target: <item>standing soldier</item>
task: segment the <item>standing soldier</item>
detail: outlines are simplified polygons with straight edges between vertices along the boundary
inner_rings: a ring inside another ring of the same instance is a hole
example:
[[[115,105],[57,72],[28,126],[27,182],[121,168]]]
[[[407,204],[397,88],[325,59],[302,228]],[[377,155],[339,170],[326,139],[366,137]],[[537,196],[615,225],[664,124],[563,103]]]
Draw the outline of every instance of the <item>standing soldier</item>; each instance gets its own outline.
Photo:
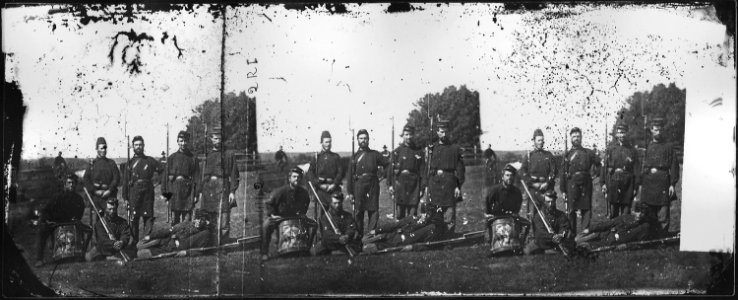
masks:
[[[220,233],[222,237],[228,238],[230,231],[230,212],[232,208],[237,206],[236,202],[235,193],[239,184],[239,172],[236,165],[233,152],[229,151],[225,151],[225,175],[221,165],[222,157],[222,135],[220,127],[216,127],[211,130],[210,138],[214,148],[207,155],[203,172],[203,181],[200,191],[201,209],[207,212],[212,216],[210,219],[217,223],[219,210],[220,210]],[[218,206],[222,199],[222,206]]]
[[[676,199],[675,185],[680,179],[679,167],[676,155],[674,150],[672,144],[664,141],[663,132],[665,121],[663,118],[654,118],[651,123],[651,128],[652,140],[648,146],[645,155],[642,172],[642,186],[641,201],[650,207],[649,211],[655,212],[664,231],[668,232],[670,225],[670,202]]]
[[[577,231],[577,216],[581,214],[582,222],[582,228],[586,228],[590,225],[591,219],[593,180],[590,169],[594,168],[594,174],[599,174],[600,158],[596,156],[593,150],[582,147],[582,135],[581,131],[578,127],[574,127],[570,132],[572,148],[565,154],[563,172],[561,176],[560,189],[568,205],[568,216],[570,223],[570,227],[574,236]]]
[[[423,149],[415,145],[414,138],[415,128],[410,125],[406,125],[403,129],[402,135],[403,143],[393,150],[391,166],[388,171],[388,184],[389,193],[394,196],[396,202],[398,214],[395,218],[401,219],[408,215],[417,215],[417,208],[419,203],[419,199],[423,197],[424,189],[421,175],[425,167],[425,161]]]
[[[457,201],[461,201],[461,188],[465,179],[465,167],[463,161],[461,147],[451,143],[447,134],[448,126],[448,121],[439,121],[437,129],[438,140],[429,150],[430,156],[429,158],[430,178],[425,179],[426,183],[429,188],[428,202],[441,207],[444,217],[444,221],[447,225],[448,232],[452,233],[455,229],[456,217],[456,205]]]
[[[107,145],[106,141],[103,137],[99,137],[96,142],[97,157],[92,162],[86,169],[83,176],[83,180],[84,186],[92,196],[93,200],[101,215],[103,214],[107,199],[115,198],[118,190],[118,185],[120,181],[120,172],[115,162],[106,157],[107,151]],[[97,222],[97,214],[92,212],[93,208],[91,206],[90,211],[93,217],[91,221],[93,225]]]
[[[153,228],[154,218],[154,204],[155,194],[153,180],[155,173],[161,174],[163,168],[158,160],[144,154],[144,139],[140,136],[135,136],[132,140],[132,147],[134,151],[134,155],[124,173],[123,198],[131,207],[133,211],[133,217],[131,225],[131,230],[134,242],[139,242],[139,219],[143,217],[144,236],[150,235]],[[167,200],[162,194],[161,199]]]
[[[341,162],[341,157],[337,154],[331,151],[332,145],[332,138],[329,131],[323,131],[321,134],[321,152],[317,154],[311,163],[313,167],[309,168],[309,179],[316,188],[316,191],[319,196],[320,202],[327,210],[331,203],[331,194],[337,191],[341,191],[341,186],[344,175],[344,167]],[[321,216],[323,210],[318,208]],[[321,220],[317,215],[316,219]]]
[[[172,227],[182,221],[190,221],[192,216],[192,211],[196,202],[195,198],[198,194],[199,189],[198,185],[199,177],[199,164],[197,159],[189,149],[190,135],[187,131],[180,131],[177,137],[178,151],[170,155],[166,163],[167,170],[166,174],[167,178],[162,187],[163,194],[167,193],[171,193],[170,205],[173,214]]]
[[[535,212],[531,205],[530,201],[539,201],[535,203],[542,203],[544,193],[549,190],[554,190],[556,171],[556,166],[553,154],[543,148],[545,143],[543,131],[540,129],[535,129],[532,140],[534,144],[534,149],[526,154],[523,160],[521,168],[522,178],[531,191],[533,196],[538,199],[529,199],[528,195],[524,194],[527,217],[531,221]]]
[[[640,165],[638,162],[638,154],[635,148],[629,144],[625,137],[628,130],[628,125],[624,123],[620,123],[616,125],[616,131],[615,135],[616,143],[611,144],[605,153],[601,179],[606,183],[602,185],[602,191],[610,207],[611,214],[608,218],[613,219],[622,214],[630,214],[631,210],[631,204],[637,193],[637,181],[635,173],[636,167]]]
[[[353,156],[349,166],[348,196],[351,201],[355,206],[354,211],[358,231],[361,237],[364,233],[364,212],[366,211],[368,215],[368,224],[369,230],[374,230],[377,226],[378,219],[379,181],[377,173],[378,167],[388,165],[388,161],[384,158],[380,152],[369,148],[369,135],[367,129],[360,129],[357,134],[359,149]]]

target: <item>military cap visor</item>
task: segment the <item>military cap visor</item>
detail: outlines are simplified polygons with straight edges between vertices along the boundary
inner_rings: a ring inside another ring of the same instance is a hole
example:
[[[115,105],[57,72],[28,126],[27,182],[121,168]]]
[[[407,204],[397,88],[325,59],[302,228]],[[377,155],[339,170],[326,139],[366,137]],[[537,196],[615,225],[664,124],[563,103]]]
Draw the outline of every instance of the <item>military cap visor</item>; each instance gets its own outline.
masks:
[[[344,199],[344,195],[341,191],[338,191],[334,192],[331,196],[332,198],[342,200]]]
[[[179,139],[180,138],[187,140],[191,139],[190,138],[190,133],[185,131],[180,131],[178,134],[177,138]]]
[[[326,138],[332,138],[332,137],[329,131],[325,130],[327,131],[322,131],[320,138],[321,138],[321,141]]]
[[[414,134],[415,130],[415,128],[413,126],[409,125],[405,125],[403,128],[403,132],[408,132],[412,134]]]
[[[654,126],[661,127],[665,126],[666,122],[667,121],[663,118],[656,117],[658,118],[653,118],[650,122],[650,126]]]
[[[437,127],[439,129],[448,129],[449,127],[449,121],[445,120],[440,120],[439,122],[438,120]]]
[[[303,175],[303,170],[301,168],[297,167],[293,167],[290,171],[290,173],[296,173],[300,175]]]
[[[517,169],[513,166],[510,164],[506,164],[503,169],[505,171],[509,171],[513,173],[514,175],[517,171]]]
[[[111,197],[106,200],[106,203],[112,205],[116,205],[116,206],[118,205],[118,201],[117,198]]]
[[[621,123],[616,125],[616,130],[619,130],[628,131],[629,127],[627,124]]]

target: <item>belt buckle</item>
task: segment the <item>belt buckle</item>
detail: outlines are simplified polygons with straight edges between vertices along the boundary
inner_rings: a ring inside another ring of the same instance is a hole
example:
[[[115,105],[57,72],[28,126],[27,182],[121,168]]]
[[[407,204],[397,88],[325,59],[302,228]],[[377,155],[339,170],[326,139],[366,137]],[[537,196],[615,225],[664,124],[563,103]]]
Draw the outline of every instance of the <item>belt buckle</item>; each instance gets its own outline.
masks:
[[[659,170],[656,168],[651,168],[651,173],[653,174],[657,172]]]
[[[212,176],[211,175],[210,180],[216,180],[219,178],[216,176]]]
[[[442,170],[437,170],[436,173],[437,175],[441,175],[445,172]]]
[[[411,172],[408,170],[402,170],[401,173],[404,174],[408,174]]]

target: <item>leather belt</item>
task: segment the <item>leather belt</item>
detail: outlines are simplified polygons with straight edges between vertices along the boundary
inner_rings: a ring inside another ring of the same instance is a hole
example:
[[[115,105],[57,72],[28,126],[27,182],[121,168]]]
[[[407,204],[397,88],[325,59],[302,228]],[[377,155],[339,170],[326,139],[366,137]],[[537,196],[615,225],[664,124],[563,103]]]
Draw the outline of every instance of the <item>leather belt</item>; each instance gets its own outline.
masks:
[[[589,172],[587,171],[577,171],[579,172],[575,172],[571,175],[573,176],[574,175],[589,175]]]
[[[618,168],[614,169],[614,172],[618,173],[621,172],[625,172],[627,171],[623,168]]]
[[[668,172],[668,169],[666,168],[650,168],[650,173],[652,174],[656,173],[660,171],[663,172]]]
[[[530,176],[531,180],[534,182],[547,182],[548,180],[548,178],[546,177]]]
[[[410,170],[406,169],[404,170],[403,170],[399,173],[406,174],[411,174],[416,175],[418,174]]]
[[[96,189],[105,190],[109,188],[109,186],[107,184],[93,183],[93,185]]]
[[[188,180],[192,179],[190,177],[182,176],[176,176],[175,180]]]
[[[133,182],[138,183],[146,183],[151,182],[151,180],[145,179],[138,179]]]
[[[357,175],[357,177],[372,176],[377,176],[377,174],[375,173],[362,173],[364,174]]]
[[[441,175],[445,173],[452,173],[456,171],[454,170],[449,170],[437,169],[434,173],[437,175]]]
[[[325,178],[319,177],[318,180],[319,178],[319,183],[326,183],[331,184],[335,181],[334,178]]]
[[[210,178],[209,176],[210,180],[216,180],[222,178],[219,176],[210,176]]]

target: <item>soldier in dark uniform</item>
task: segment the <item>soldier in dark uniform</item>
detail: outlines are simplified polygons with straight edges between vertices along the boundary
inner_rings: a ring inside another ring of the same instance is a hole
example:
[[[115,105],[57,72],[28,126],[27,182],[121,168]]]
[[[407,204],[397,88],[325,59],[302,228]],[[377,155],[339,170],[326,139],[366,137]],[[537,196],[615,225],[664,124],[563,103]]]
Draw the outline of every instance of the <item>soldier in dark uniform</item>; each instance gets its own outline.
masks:
[[[415,145],[413,138],[414,138],[415,128],[410,125],[406,125],[401,136],[404,142],[394,150],[392,156],[392,166],[389,170],[388,178],[389,192],[394,198],[397,206],[398,215],[395,217],[399,220],[409,215],[417,215],[417,208],[419,203],[419,199],[423,197],[424,189],[422,182],[423,171],[425,170],[425,157],[423,149]]]
[[[563,172],[561,176],[560,188],[568,205],[569,210],[568,214],[573,234],[577,233],[577,215],[581,213],[582,221],[582,228],[589,227],[591,220],[592,196],[593,186],[591,174],[599,174],[600,159],[592,150],[582,147],[582,136],[580,128],[574,127],[570,132],[572,147],[565,155],[564,161]],[[589,171],[594,168],[594,173]]]
[[[262,256],[262,260],[267,260],[269,247],[271,241],[272,233],[277,230],[279,224],[284,218],[301,217],[311,221],[308,222],[317,228],[317,224],[313,221],[305,216],[307,212],[310,202],[309,193],[306,189],[299,185],[299,183],[303,175],[303,170],[298,167],[293,167],[289,173],[288,184],[279,188],[273,192],[271,198],[265,203],[266,207],[267,217],[264,221],[263,226],[261,252]],[[309,239],[312,240],[314,232]]]
[[[190,151],[189,146],[190,134],[185,131],[180,131],[177,138],[179,150],[168,157],[166,166],[167,170],[165,173],[168,177],[162,186],[162,194],[171,193],[170,206],[173,213],[172,226],[184,220],[190,221],[192,210],[196,201],[193,200],[199,193],[199,182],[200,178],[199,171],[199,163],[194,154]]]
[[[321,152],[316,154],[310,165],[314,167],[309,168],[308,180],[312,182],[320,199],[320,202],[327,210],[331,200],[331,194],[340,190],[344,175],[344,167],[341,161],[341,157],[337,154],[331,151],[332,143],[331,134],[327,131],[321,132]],[[322,209],[319,209],[320,213],[322,216]]]
[[[518,215],[522,205],[523,200],[521,190],[514,186],[514,182],[516,175],[516,170],[513,166],[508,164],[504,167],[502,177],[502,183],[496,185],[491,188],[490,193],[486,196],[485,207],[486,207],[485,214],[488,218],[497,215],[506,215],[504,214]]]
[[[279,171],[282,171],[287,164],[288,163],[288,159],[286,154],[283,150],[282,146],[281,145],[279,149],[275,154],[275,160],[277,164]]]
[[[195,213],[195,218],[191,221],[185,221],[168,228],[163,228],[155,231],[149,236],[144,237],[143,242],[146,242],[139,247],[138,256],[140,258],[149,257],[160,254],[175,251],[181,251],[189,249],[207,247],[213,244],[213,237],[216,231],[214,227],[208,220],[208,214],[198,209]],[[179,255],[184,254],[180,252]]]
[[[210,219],[217,225],[219,210],[221,223],[220,233],[222,237],[229,238],[230,228],[230,213],[232,208],[237,206],[235,194],[239,184],[239,172],[235,160],[233,151],[229,150],[225,152],[225,174],[223,174],[222,157],[222,137],[221,128],[216,126],[211,131],[210,136],[213,148],[207,156],[203,172],[203,181],[201,185],[199,201],[201,201],[200,208],[210,214]]]
[[[526,210],[527,216],[530,220],[535,212],[530,201],[536,201],[541,202],[543,195],[546,191],[554,189],[556,172],[557,170],[553,154],[543,148],[545,143],[543,131],[540,129],[535,129],[532,140],[534,145],[534,150],[528,152],[523,159],[521,170],[523,180],[533,195],[537,199],[529,199],[527,193],[523,196],[526,201]]]
[[[91,195],[96,206],[102,215],[105,206],[106,200],[111,198],[115,199],[120,181],[120,172],[116,164],[113,160],[106,158],[107,150],[107,145],[106,141],[103,137],[99,137],[96,142],[97,157],[92,162],[86,169],[83,176],[84,186]],[[91,221],[91,225],[97,222],[97,213],[91,213],[92,217]]]
[[[83,198],[76,192],[77,182],[77,176],[73,174],[68,174],[65,179],[64,190],[57,195],[40,210],[38,232],[37,238],[36,267],[40,267],[44,264],[43,259],[47,240],[52,236],[56,224],[60,223],[79,222],[84,214],[85,204]]]
[[[387,174],[387,170],[385,170],[384,166],[379,166],[378,169],[378,177],[380,181],[384,180],[388,176]],[[387,149],[386,145],[383,146],[383,150],[384,151],[380,152],[385,159],[386,161],[390,161],[390,153]],[[391,185],[389,181],[387,181],[386,183],[388,187],[389,186]]]
[[[437,135],[439,139],[435,144],[431,146],[429,158],[430,178],[426,179],[429,189],[428,202],[440,206],[444,214],[444,219],[448,227],[448,231],[452,233],[455,229],[456,217],[456,203],[461,200],[461,188],[465,180],[465,167],[460,146],[451,143],[447,134],[448,126],[448,121],[438,121]]]
[[[62,152],[59,152],[57,157],[55,158],[53,163],[53,167],[55,174],[55,175],[59,180],[64,181],[65,179],[65,175],[67,171],[67,165],[65,160],[62,156]]]
[[[356,252],[361,251],[361,243],[357,229],[356,223],[350,213],[343,210],[344,195],[340,191],[336,191],[332,195],[330,207],[328,211],[331,219],[338,233],[336,233],[325,215],[322,216],[321,225],[321,241],[311,250],[314,255],[330,254],[333,251],[346,252],[346,244]]]
[[[628,130],[628,125],[624,123],[620,123],[616,125],[616,132],[615,134],[616,142],[611,144],[606,150],[601,179],[607,183],[602,185],[602,192],[606,196],[606,200],[609,204],[611,213],[610,218],[615,218],[622,214],[630,214],[632,202],[637,193],[636,167],[640,165],[637,151],[626,139],[626,134]]]
[[[446,233],[446,223],[444,222],[443,209],[433,204],[423,203],[421,210],[422,212],[420,216],[408,216],[400,220],[380,226],[376,229],[370,231],[368,236],[363,241],[363,252],[372,253],[387,248],[413,244],[423,242],[428,242],[440,239]]]
[[[557,249],[559,244],[569,249],[573,247],[571,240],[572,234],[569,220],[566,214],[556,208],[556,193],[552,188],[545,192],[542,210],[541,212],[546,220],[553,233],[550,233],[537,211],[533,219],[532,223],[535,228],[533,239],[531,239],[523,250],[524,254],[528,255],[541,253],[547,250]]]
[[[649,213],[657,214],[658,219],[664,231],[668,231],[670,226],[670,207],[671,201],[676,200],[676,193],[675,186],[680,178],[679,167],[673,145],[664,140],[663,133],[665,122],[664,118],[653,118],[651,124],[652,141],[648,145],[643,163],[642,174],[642,191],[640,199],[642,202],[650,206]]]
[[[131,240],[131,229],[128,225],[126,220],[117,215],[118,205],[117,199],[112,198],[108,198],[106,203],[104,215],[104,220],[112,236],[112,240],[108,234],[100,219],[95,225],[95,237],[96,243],[85,255],[85,260],[90,261],[108,258],[108,259],[121,260],[122,258],[120,253],[121,249],[129,258],[134,258],[137,251]]]
[[[134,155],[129,162],[130,166],[125,170],[124,175],[123,198],[130,206],[133,211],[132,226],[132,234],[135,242],[139,242],[139,219],[143,217],[144,236],[149,235],[153,229],[154,217],[154,208],[155,194],[153,180],[155,173],[161,174],[163,168],[157,159],[144,155],[144,139],[140,136],[135,136],[132,140],[132,147],[134,151]],[[162,201],[167,199],[163,196],[161,196]]]
[[[377,151],[369,148],[369,135],[366,129],[360,129],[357,134],[359,149],[354,155],[349,165],[349,177],[347,190],[349,199],[355,204],[355,209],[354,214],[358,227],[359,234],[363,236],[364,232],[364,212],[366,211],[368,215],[367,227],[372,230],[377,227],[378,218],[379,182],[377,171],[379,166],[385,166],[390,163]]]
[[[633,215],[629,214],[624,214],[617,217],[600,223],[594,224],[582,230],[581,234],[577,235],[575,242],[579,245],[586,246],[590,248],[596,248],[600,247],[659,238],[663,235],[660,225],[654,215],[649,212],[650,209],[648,205],[640,204],[637,205]]]

